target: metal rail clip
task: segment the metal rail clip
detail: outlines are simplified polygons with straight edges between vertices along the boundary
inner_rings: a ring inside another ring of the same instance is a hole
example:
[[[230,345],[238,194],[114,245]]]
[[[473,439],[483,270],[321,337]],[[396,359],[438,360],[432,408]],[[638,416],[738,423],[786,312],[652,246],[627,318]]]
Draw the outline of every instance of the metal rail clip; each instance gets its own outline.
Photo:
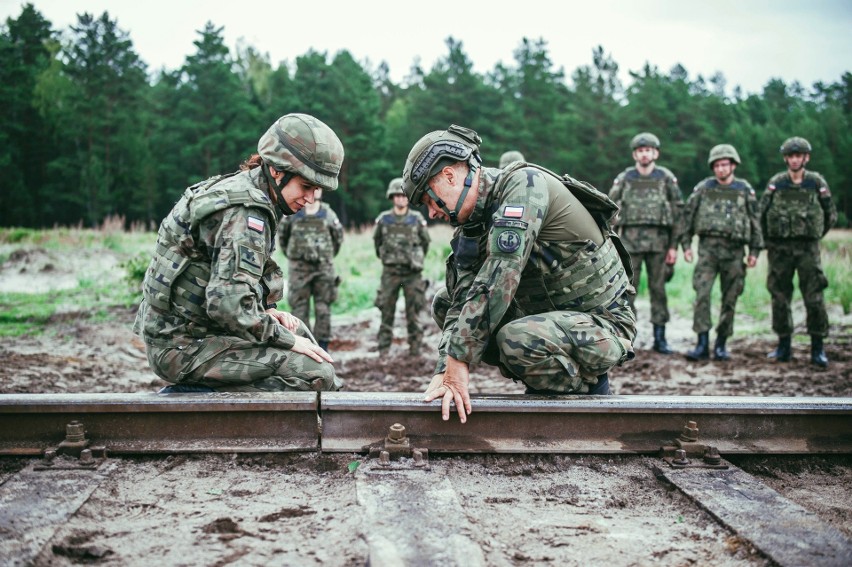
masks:
[[[699,443],[698,438],[699,431],[697,422],[689,421],[683,430],[679,438],[675,439],[673,445],[663,446],[660,450],[661,458],[668,463],[674,469],[692,468],[718,469],[723,470],[729,468],[730,464],[722,459],[716,447]]]
[[[378,464],[383,467],[398,469],[412,468],[421,469],[429,469],[428,449],[412,447],[406,433],[406,429],[401,423],[395,423],[389,427],[387,435],[381,444],[369,446],[369,457],[378,459]]]
[[[106,459],[106,448],[102,446],[90,446],[90,440],[85,437],[85,428],[82,422],[72,421],[66,425],[66,438],[55,448],[44,449],[43,460],[34,466],[33,470],[90,470],[97,469]],[[61,456],[67,458],[56,458]]]

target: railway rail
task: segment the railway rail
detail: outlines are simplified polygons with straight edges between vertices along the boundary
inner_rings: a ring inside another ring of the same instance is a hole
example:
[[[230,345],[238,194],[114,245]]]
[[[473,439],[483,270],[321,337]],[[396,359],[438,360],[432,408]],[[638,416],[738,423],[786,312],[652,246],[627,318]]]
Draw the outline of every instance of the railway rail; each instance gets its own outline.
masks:
[[[418,393],[325,393],[301,392],[271,394],[220,393],[206,394],[28,394],[0,396],[0,455],[39,455],[52,448],[74,452],[84,448],[116,454],[176,453],[341,452],[367,452],[384,443],[404,440],[407,447],[419,447],[430,453],[609,453],[650,454],[679,439],[675,447],[690,453],[712,447],[722,454],[815,454],[852,453],[852,398],[783,398],[675,396],[539,397],[501,395],[473,395],[474,412],[466,424],[441,420],[437,402],[425,404]]]
[[[435,511],[459,508],[458,487],[464,481],[428,459],[433,454],[511,453],[658,454],[654,475],[670,483],[726,527],[780,565],[847,566],[852,560],[852,544],[848,537],[806,509],[790,501],[722,457],[735,454],[830,455],[852,454],[852,398],[788,398],[627,396],[585,397],[473,396],[474,412],[466,424],[442,421],[437,402],[424,404],[419,394],[391,393],[297,393],[270,394],[29,394],[0,396],[0,455],[41,457],[0,485],[0,554],[15,564],[36,564],[48,549],[65,550],[69,543],[49,544],[100,487],[129,462],[105,457],[115,455],[201,453],[368,453],[371,457],[352,479],[362,511],[367,564],[489,564],[488,555],[475,537],[478,528],[463,515],[435,515]],[[102,548],[73,546],[74,553],[105,553]],[[126,540],[133,530],[124,530],[114,538]],[[513,489],[522,491],[522,481],[512,481]]]

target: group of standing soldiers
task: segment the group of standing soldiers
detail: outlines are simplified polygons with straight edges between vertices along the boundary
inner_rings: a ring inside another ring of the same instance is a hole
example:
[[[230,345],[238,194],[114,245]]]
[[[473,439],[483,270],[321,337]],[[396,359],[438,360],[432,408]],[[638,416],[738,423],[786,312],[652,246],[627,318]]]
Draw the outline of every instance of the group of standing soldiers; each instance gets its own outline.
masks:
[[[823,294],[828,283],[821,266],[819,242],[836,222],[837,214],[827,182],[819,173],[806,170],[812,149],[808,141],[800,137],[788,138],[779,149],[788,168],[772,177],[759,201],[751,184],[734,174],[742,159],[731,144],[720,144],[709,150],[708,165],[714,174],[697,184],[684,205],[675,174],[656,164],[661,146],[658,137],[648,132],[635,135],[630,144],[635,164],[617,176],[609,195],[621,207],[615,225],[633,261],[633,286],[637,286],[643,263],[647,272],[654,340],[653,351],[668,355],[673,353],[666,339],[665,327],[669,319],[665,284],[672,278],[679,245],[687,262],[694,260],[691,245],[694,235],[699,237],[699,255],[693,278],[695,294],[693,328],[697,336],[697,346],[685,354],[689,360],[710,359],[709,333],[712,325],[710,302],[712,286],[718,274],[720,280],[722,301],[712,354],[715,360],[728,360],[727,340],[732,335],[736,303],[744,289],[746,268],[755,267],[760,250],[767,248],[769,264],[767,283],[772,305],[772,328],[779,338],[778,347],[768,356],[786,363],[791,357],[793,275],[798,272],[799,284],[807,312],[807,331],[811,338],[811,361],[822,368],[829,364],[822,344],[828,333],[828,321]]]

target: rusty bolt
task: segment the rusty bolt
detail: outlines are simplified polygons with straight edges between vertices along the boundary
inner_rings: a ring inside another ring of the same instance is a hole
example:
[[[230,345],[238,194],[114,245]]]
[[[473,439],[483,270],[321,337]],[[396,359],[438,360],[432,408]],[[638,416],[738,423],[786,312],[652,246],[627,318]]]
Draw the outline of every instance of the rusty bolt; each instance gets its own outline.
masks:
[[[421,450],[413,450],[412,455],[415,467],[423,467],[426,463],[423,458],[423,454]]]
[[[66,425],[66,441],[71,442],[82,442],[85,438],[85,430],[84,426],[81,422],[77,421],[72,421]]]
[[[379,464],[382,466],[386,466],[384,467],[390,466],[390,455],[388,451],[381,451],[379,457]]]
[[[686,455],[686,451],[683,449],[677,449],[675,452],[675,456],[672,461],[673,464],[682,465],[689,464],[689,460]]]
[[[721,464],[721,457],[719,453],[717,448],[713,446],[708,446],[705,451],[703,459],[706,464],[713,465],[717,465]]]
[[[402,441],[405,437],[405,428],[402,424],[396,423],[389,427],[388,438],[393,441]]]
[[[82,449],[80,456],[80,462],[87,464],[94,462],[92,451],[89,449]]]
[[[684,428],[681,434],[681,440],[688,441],[697,441],[699,432],[697,424],[695,421],[689,421],[687,425]]]
[[[56,449],[45,449],[44,454],[44,459],[47,461],[51,461],[55,458],[57,453]]]

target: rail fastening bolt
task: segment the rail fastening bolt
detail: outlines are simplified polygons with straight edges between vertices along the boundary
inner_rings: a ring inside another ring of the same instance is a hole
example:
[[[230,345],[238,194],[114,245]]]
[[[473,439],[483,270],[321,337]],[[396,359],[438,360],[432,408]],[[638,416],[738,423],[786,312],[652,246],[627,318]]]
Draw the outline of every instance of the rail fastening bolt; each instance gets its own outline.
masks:
[[[405,428],[402,424],[396,423],[389,427],[388,439],[395,441],[400,441],[405,438]]]
[[[677,449],[675,452],[675,456],[672,461],[673,464],[682,465],[689,464],[689,460],[686,455],[686,451],[683,449]]]
[[[722,460],[717,448],[714,446],[708,446],[705,451],[703,459],[706,464],[713,465],[720,465]]]
[[[80,462],[85,464],[89,464],[94,462],[92,451],[89,449],[82,449],[80,456]]]
[[[72,421],[66,425],[66,441],[71,442],[79,442],[85,440],[85,430],[84,426],[81,422],[77,421]]]
[[[414,450],[412,453],[415,468],[416,467],[421,467],[425,466],[425,462],[423,458],[423,453],[419,450]]]
[[[697,422],[693,421],[689,421],[687,425],[684,428],[681,434],[681,439],[687,441],[697,441],[699,432]]]
[[[384,467],[390,466],[390,453],[387,451],[381,451],[379,457],[379,464],[382,466],[386,466]]]

